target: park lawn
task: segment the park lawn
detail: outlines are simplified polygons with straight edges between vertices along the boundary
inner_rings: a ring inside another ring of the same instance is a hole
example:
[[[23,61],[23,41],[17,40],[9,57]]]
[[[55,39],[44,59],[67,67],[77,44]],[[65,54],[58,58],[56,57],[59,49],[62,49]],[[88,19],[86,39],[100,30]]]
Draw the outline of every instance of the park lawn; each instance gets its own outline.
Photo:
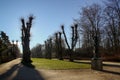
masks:
[[[89,69],[91,67],[90,64],[77,63],[66,61],[59,60],[55,59],[50,60],[50,59],[36,58],[32,58],[33,63],[32,63],[36,68],[41,69],[61,69],[59,70],[66,69]]]

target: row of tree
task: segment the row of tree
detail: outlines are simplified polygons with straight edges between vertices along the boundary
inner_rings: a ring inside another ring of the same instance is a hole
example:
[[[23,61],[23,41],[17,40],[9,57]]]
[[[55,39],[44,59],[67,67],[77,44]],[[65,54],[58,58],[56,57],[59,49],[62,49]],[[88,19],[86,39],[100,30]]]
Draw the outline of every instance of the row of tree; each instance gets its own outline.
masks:
[[[70,61],[73,61],[74,59],[73,55],[74,56],[73,52],[74,54],[74,49],[76,45],[78,37],[78,28],[77,30],[78,26],[76,23],[75,25],[71,26],[72,37],[71,38],[71,44],[69,44],[69,40],[68,42],[66,34],[65,32],[63,24],[61,27],[61,32],[57,32],[51,37],[45,41],[44,50],[42,50],[41,45],[38,45],[31,50],[32,54],[32,57],[40,57],[37,55],[44,55],[45,58],[51,59],[53,57],[60,59],[58,60],[63,60],[64,57],[69,58]],[[65,43],[67,44],[67,48],[66,50]],[[65,55],[65,49],[67,53]],[[44,51],[44,53],[41,52]],[[63,38],[62,36],[63,34]]]
[[[10,42],[9,38],[6,34],[5,32],[1,31],[0,34],[0,63],[6,62],[14,59],[18,57],[20,53],[20,51],[17,45],[18,44],[16,44],[15,45],[13,40],[12,43]],[[17,43],[18,41],[15,42]]]
[[[42,46],[41,48],[38,48],[39,46],[34,47],[34,49],[32,49],[34,55],[38,56],[38,52],[34,52],[37,50],[43,51],[43,53],[41,51],[40,53],[44,55],[44,57],[51,59],[53,57],[55,57],[61,60],[63,60],[63,58],[69,58],[70,61],[72,61],[75,59],[88,58],[92,58],[93,56],[98,58],[101,57],[105,59],[109,59],[120,60],[120,21],[120,0],[106,0],[108,1],[104,2],[104,6],[102,6],[98,4],[93,4],[89,6],[83,7],[80,13],[80,18],[76,19],[75,19],[74,23],[77,23],[72,26],[71,27],[71,39],[67,38],[64,28],[64,25],[61,26],[61,28],[60,32],[57,32],[53,35],[49,39],[45,41],[44,50],[42,50]],[[79,46],[77,45],[78,43],[79,45]],[[35,49],[36,47],[36,50]]]

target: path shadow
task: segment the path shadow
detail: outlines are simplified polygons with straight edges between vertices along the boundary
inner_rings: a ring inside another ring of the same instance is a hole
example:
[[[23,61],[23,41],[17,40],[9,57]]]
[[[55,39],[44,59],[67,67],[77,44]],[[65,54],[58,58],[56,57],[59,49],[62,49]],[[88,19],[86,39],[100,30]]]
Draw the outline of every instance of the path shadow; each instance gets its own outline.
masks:
[[[102,72],[115,74],[116,75],[120,75],[120,72],[118,72],[107,70],[103,69],[105,70],[102,70]]]
[[[102,72],[115,74],[116,75],[120,75],[120,72],[115,70],[113,71],[109,69],[108,71],[107,68],[105,69],[103,69]],[[115,68],[119,68],[120,70],[120,65],[115,64],[111,64],[103,63],[104,68],[105,66],[108,67]]]
[[[105,69],[103,69],[102,72],[109,73],[117,75],[120,75],[120,72],[116,71],[109,70]],[[105,66],[109,67],[120,68],[120,65],[115,64],[111,64],[103,63],[103,68]],[[87,64],[91,64],[91,62],[79,61],[74,61],[74,63],[78,63]]]
[[[12,67],[10,68],[12,69],[10,69],[6,72],[0,75],[0,80],[44,80],[44,79],[41,74],[40,72],[33,68],[29,68],[25,66],[20,63],[18,64],[17,64]]]
[[[120,65],[114,64],[108,64],[104,63],[103,66],[105,66],[116,67],[120,68]]]

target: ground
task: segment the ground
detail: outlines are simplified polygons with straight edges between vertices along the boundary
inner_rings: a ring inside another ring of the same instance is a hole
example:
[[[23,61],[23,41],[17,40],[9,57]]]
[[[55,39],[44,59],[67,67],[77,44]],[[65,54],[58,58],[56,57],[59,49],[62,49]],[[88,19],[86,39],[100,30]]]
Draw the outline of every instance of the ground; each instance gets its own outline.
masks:
[[[0,65],[0,80],[120,80],[120,63],[110,62],[104,62],[104,66],[103,69],[105,70],[101,71],[97,71],[89,69],[78,69],[62,70],[55,70],[41,69],[37,69],[29,68],[25,66],[24,66],[20,63],[21,59],[16,59],[14,60]],[[88,63],[89,63],[89,61],[87,62],[83,61],[81,62]]]

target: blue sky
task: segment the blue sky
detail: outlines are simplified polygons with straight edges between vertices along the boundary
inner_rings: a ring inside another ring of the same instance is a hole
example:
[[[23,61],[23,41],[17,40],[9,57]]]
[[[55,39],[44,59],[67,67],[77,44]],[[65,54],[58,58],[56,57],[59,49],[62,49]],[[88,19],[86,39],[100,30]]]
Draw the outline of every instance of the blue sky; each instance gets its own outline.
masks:
[[[37,44],[38,43],[39,43],[43,44],[46,39],[51,35],[53,35],[54,32],[59,31],[61,23],[65,25],[66,32],[67,31],[69,37],[70,31],[69,33],[70,28],[69,28],[72,23],[73,23],[73,19],[79,18],[80,15],[78,13],[81,9],[82,7],[93,4],[94,3],[102,3],[102,0],[0,0],[0,31],[4,31],[9,36],[10,40],[17,40],[21,41],[20,36],[21,38],[21,33],[20,28],[21,30],[21,25],[20,18],[23,17],[27,20],[28,16],[31,14],[32,14],[36,17],[35,18],[33,22],[33,26],[31,32],[31,42],[30,46],[31,48]]]

